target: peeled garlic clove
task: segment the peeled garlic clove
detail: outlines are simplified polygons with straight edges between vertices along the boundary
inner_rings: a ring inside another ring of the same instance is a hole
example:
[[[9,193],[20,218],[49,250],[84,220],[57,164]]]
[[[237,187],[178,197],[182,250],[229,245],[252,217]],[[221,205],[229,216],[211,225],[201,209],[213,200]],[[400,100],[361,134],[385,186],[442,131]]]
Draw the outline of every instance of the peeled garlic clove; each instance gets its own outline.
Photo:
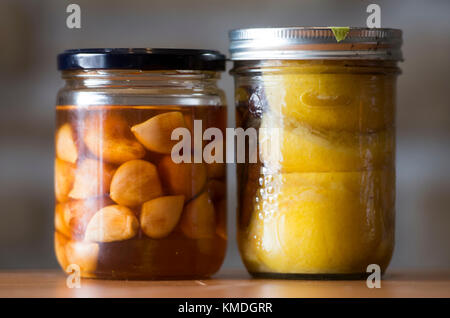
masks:
[[[84,200],[74,200],[67,202],[64,206],[63,215],[64,223],[69,227],[71,235],[77,238],[81,238],[84,237],[85,230],[90,220],[95,213],[102,208],[108,205],[114,204],[112,200],[107,197],[101,197],[99,198],[92,198]]]
[[[59,264],[64,271],[66,271],[67,267],[69,264],[67,260],[66,255],[65,248],[68,241],[68,238],[66,237],[62,234],[56,231],[55,230],[54,237],[54,249],[57,260]]]
[[[85,241],[102,242],[109,242],[126,240],[135,236],[139,228],[139,223],[136,217],[132,211],[126,207],[118,205],[111,205],[100,209],[102,210],[97,211],[90,221],[87,226],[85,234]]]
[[[54,223],[55,230],[67,237],[69,238],[71,237],[71,233],[70,229],[65,221],[64,216],[65,208],[65,204],[57,204],[55,208]]]
[[[166,156],[159,162],[158,169],[162,180],[165,187],[166,187],[170,194],[177,195],[184,195],[185,199],[188,200],[195,196],[202,191],[205,186],[207,177],[207,172],[204,164],[182,163],[177,164],[172,161],[171,156]]]
[[[215,233],[215,214],[214,207],[206,191],[186,205],[180,222],[181,229],[186,236],[193,239],[210,238],[214,237]]]
[[[225,169],[225,165],[224,163],[220,163],[215,162],[207,164],[208,177],[212,178],[216,178],[219,179],[225,177],[226,170]]]
[[[75,166],[71,163],[56,158],[54,168],[54,177],[55,197],[58,202],[63,202],[67,201],[69,197],[69,193],[71,190],[74,182]]]
[[[225,183],[217,180],[212,179],[208,181],[207,186],[208,192],[210,196],[210,197],[214,202],[218,201],[222,199],[226,196],[226,187]]]
[[[99,250],[99,246],[97,243],[87,242],[69,241],[66,245],[65,253],[68,264],[75,264],[79,266],[83,276],[88,276],[89,272],[92,272],[96,270],[97,266]]]
[[[78,166],[75,173],[75,179],[73,187],[69,194],[69,197],[75,199],[84,199],[96,196],[101,196],[109,192],[112,176],[114,172],[114,168],[112,166],[93,159],[85,159]]]
[[[167,196],[161,197],[145,202],[142,206],[140,217],[141,228],[146,236],[157,239],[165,237],[171,233],[177,224],[183,210],[184,196]]]
[[[170,154],[173,146],[179,141],[175,140],[171,140],[172,131],[177,128],[186,128],[184,118],[182,112],[167,112],[155,116],[140,124],[133,126],[131,129],[138,141],[142,143],[147,149],[159,153]]]
[[[55,148],[57,157],[62,160],[72,163],[76,162],[78,158],[78,149],[75,140],[72,128],[70,124],[66,123],[59,128],[56,134]]]
[[[136,206],[141,204],[146,201],[153,199],[162,195],[162,189],[156,166],[149,162],[142,160],[132,160],[121,165],[117,170],[112,179],[110,195],[113,200],[119,204],[129,206]]]
[[[145,149],[134,137],[129,129],[127,122],[121,117],[117,115],[105,114],[96,114],[88,117],[84,123],[85,127],[83,140],[88,149],[96,156],[105,161],[116,164],[120,164],[127,161],[141,158],[145,156]]]

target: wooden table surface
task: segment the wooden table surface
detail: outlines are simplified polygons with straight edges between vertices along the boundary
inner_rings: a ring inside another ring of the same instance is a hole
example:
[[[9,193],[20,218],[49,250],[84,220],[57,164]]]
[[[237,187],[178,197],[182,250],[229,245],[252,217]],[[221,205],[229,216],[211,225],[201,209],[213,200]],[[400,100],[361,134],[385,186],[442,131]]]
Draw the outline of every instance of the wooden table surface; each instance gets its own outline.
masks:
[[[223,271],[212,278],[207,280],[165,281],[117,281],[86,279],[81,279],[81,288],[68,288],[66,284],[66,276],[60,270],[38,270],[34,271],[0,271],[0,297],[146,297],[178,297],[182,298],[211,297],[248,297],[253,298],[276,297],[416,297],[450,297],[450,271],[396,271],[388,272],[383,278],[380,289],[370,289],[366,287],[365,281],[321,281],[252,279],[248,274],[242,271]]]

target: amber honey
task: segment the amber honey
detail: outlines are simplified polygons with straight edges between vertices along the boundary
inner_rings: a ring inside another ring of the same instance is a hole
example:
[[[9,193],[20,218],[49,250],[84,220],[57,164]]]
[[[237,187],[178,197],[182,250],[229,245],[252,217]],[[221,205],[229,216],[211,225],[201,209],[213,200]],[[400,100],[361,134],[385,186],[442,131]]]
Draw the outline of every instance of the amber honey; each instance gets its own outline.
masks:
[[[64,270],[71,264],[79,265],[83,277],[126,279],[176,279],[210,276],[218,270],[223,260],[226,246],[226,167],[224,163],[172,163],[167,131],[177,127],[191,129],[195,120],[201,120],[203,129],[215,127],[225,131],[226,119],[226,109],[222,106],[102,106],[82,107],[57,105],[55,184],[56,201],[55,212],[55,248],[59,263]]]

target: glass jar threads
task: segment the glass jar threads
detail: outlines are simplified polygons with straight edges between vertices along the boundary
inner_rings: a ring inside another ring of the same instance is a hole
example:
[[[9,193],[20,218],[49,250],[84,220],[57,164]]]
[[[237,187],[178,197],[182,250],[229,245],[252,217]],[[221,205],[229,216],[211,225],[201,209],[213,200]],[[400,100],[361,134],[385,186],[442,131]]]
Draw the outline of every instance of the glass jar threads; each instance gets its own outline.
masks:
[[[258,129],[258,162],[238,164],[238,241],[241,255],[249,272],[258,277],[355,278],[365,277],[368,264],[378,264],[383,272],[389,264],[394,245],[395,189],[395,86],[398,72],[397,61],[401,60],[401,31],[390,29],[348,28],[344,41],[337,41],[331,28],[298,28],[243,29],[231,31],[231,56],[234,63],[235,92],[238,127]]]
[[[58,65],[66,84],[57,95],[55,149],[55,249],[58,261],[64,270],[73,264],[79,267],[82,277],[122,279],[177,279],[208,277],[218,270],[224,258],[226,245],[226,168],[224,163],[173,162],[172,149],[177,142],[171,137],[174,130],[181,127],[193,133],[194,121],[200,121],[203,129],[214,127],[226,131],[226,111],[224,93],[217,86],[217,81],[225,67],[224,56],[215,51],[172,49],[84,49],[66,51],[58,56]]]

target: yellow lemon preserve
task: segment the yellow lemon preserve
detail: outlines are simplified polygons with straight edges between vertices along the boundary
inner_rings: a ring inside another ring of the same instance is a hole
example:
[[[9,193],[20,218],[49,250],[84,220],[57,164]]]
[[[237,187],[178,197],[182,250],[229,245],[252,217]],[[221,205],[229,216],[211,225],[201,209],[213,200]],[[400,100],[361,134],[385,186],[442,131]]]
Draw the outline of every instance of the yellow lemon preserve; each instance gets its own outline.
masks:
[[[339,51],[343,58],[304,58],[312,55],[311,44],[296,47],[297,57],[290,50],[287,54],[297,59],[282,59],[274,49],[272,60],[256,49],[245,58],[238,54],[232,72],[235,76],[238,127],[257,129],[257,163],[238,163],[238,239],[241,256],[250,273],[258,277],[315,278],[365,278],[368,265],[375,264],[384,272],[390,261],[394,246],[395,188],[395,82],[399,71],[393,59],[368,56],[354,58],[351,51],[344,54],[337,49],[344,44],[330,38],[325,52]],[[256,37],[254,33],[248,32],[239,36]],[[245,150],[252,151],[250,142]],[[249,29],[266,31],[274,29]],[[304,40],[298,33],[294,33],[298,38]],[[353,39],[357,40],[356,28]],[[301,28],[304,33],[309,29]]]

